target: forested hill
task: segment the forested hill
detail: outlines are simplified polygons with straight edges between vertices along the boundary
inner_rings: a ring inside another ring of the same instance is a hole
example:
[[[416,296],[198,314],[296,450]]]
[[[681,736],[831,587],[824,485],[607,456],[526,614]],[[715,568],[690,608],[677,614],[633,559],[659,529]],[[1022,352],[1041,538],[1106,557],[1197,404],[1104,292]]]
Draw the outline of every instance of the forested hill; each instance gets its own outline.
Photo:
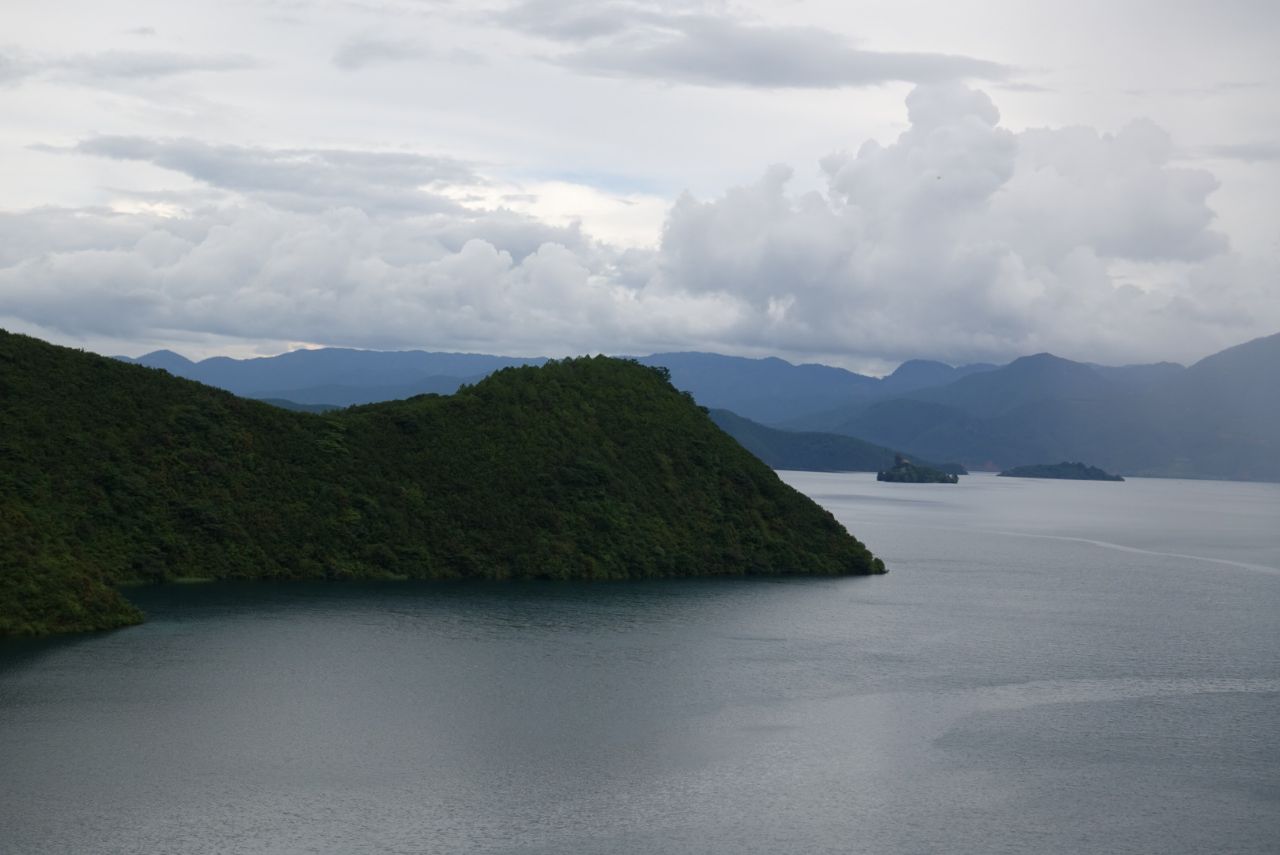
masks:
[[[790,487],[724,433],[658,370],[601,356],[501,371],[449,397],[431,395],[318,415],[290,412],[149,369],[0,331],[0,634],[85,630],[122,625],[140,617],[113,587],[114,583],[194,578],[617,578],[690,575],[873,573],[884,567],[829,514]]]

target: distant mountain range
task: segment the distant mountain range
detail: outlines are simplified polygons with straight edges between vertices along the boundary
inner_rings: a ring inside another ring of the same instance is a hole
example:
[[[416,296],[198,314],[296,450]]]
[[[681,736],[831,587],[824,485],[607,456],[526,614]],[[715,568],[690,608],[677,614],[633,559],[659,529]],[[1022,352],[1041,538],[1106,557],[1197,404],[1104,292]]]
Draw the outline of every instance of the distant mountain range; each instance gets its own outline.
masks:
[[[123,361],[165,370],[174,375],[202,382],[245,397],[342,406],[397,399],[425,393],[451,394],[463,385],[473,384],[498,369],[516,365],[541,365],[547,359],[417,351],[376,351],[334,348],[297,350],[276,356],[238,360],[220,356],[196,362],[166,349],[135,358],[116,357]],[[816,364],[795,365],[778,358],[755,359],[696,352],[674,352],[635,357],[642,365],[667,367],[675,387],[691,392],[703,407],[728,410],[763,424],[776,424],[795,417],[825,413],[853,401],[871,401],[947,383],[976,372],[992,370],[997,366],[982,364],[954,368],[938,361],[911,360],[883,380],[839,368]]]
[[[932,459],[957,460],[971,468],[994,470],[1055,460],[1082,460],[1122,474],[1280,481],[1280,334],[1232,347],[1186,368],[1168,363],[1110,368],[1078,363],[1045,354],[1023,357],[1003,367],[886,399],[854,401],[820,414],[788,420],[788,428],[831,431],[898,448],[907,448]]]
[[[302,404],[345,406],[405,398],[424,393],[451,394],[464,384],[473,384],[499,368],[523,365],[542,365],[547,359],[416,351],[376,351],[332,348],[293,351],[270,357],[243,359],[217,357],[195,362],[169,350],[155,351],[138,358],[116,357],[123,361],[166,370],[173,375],[201,382],[245,397],[286,400]]]
[[[750,431],[760,446],[760,427],[853,437],[880,448],[879,455],[901,448],[931,460],[954,461],[974,469],[997,470],[1049,460],[1082,460],[1125,474],[1280,481],[1280,334],[1234,347],[1187,367],[1171,363],[1105,366],[1070,361],[1046,353],[1023,357],[1003,366],[980,364],[953,367],[936,361],[910,360],[886,378],[874,378],[830,366],[692,352],[660,353],[636,358],[644,365],[667,367],[675,387],[690,392],[701,405],[759,423],[753,429],[717,414],[722,425],[741,440]],[[433,392],[446,395],[503,367],[543,362],[547,360],[472,354],[318,349],[248,360],[218,357],[195,363],[166,350],[129,360],[247,396],[310,405],[345,406]],[[810,439],[789,442],[789,460],[808,459],[807,469],[864,468],[855,447]]]

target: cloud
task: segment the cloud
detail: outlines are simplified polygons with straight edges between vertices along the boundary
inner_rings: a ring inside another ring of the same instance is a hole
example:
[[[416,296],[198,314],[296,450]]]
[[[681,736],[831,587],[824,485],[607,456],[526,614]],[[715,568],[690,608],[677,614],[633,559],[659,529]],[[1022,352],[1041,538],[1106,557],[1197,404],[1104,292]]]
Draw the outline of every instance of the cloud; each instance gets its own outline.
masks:
[[[1205,147],[1197,152],[1202,157],[1243,161],[1249,163],[1280,162],[1280,141],[1258,141],[1254,142],[1231,144],[1223,144]]]
[[[88,79],[153,79],[193,73],[237,71],[257,68],[260,64],[250,56],[236,53],[199,55],[160,51],[134,51],[115,50],[75,56],[50,61],[46,67]]]
[[[556,230],[513,218],[467,222],[424,218],[381,222],[349,208],[304,215],[251,204],[228,210],[207,210],[176,219],[106,213],[42,211],[23,214],[20,228],[1,228],[0,258],[25,254],[13,244],[39,237],[56,245],[0,269],[0,314],[76,335],[145,338],[160,330],[179,330],[252,339],[312,341],[394,347],[436,342],[466,349],[489,349],[498,341],[508,350],[574,352],[597,348],[601,334],[631,340],[668,334],[696,338],[709,318],[718,318],[720,297],[651,296],[626,284],[647,279],[647,271],[630,271],[638,260],[594,245],[571,229]]]
[[[353,71],[363,69],[372,65],[393,63],[418,60],[430,55],[429,50],[413,42],[402,40],[392,40],[367,37],[350,39],[342,44],[334,54],[332,60],[334,65],[342,70]]]
[[[438,192],[448,186],[482,184],[482,179],[469,165],[451,158],[410,153],[354,151],[330,149],[272,149],[210,144],[190,139],[160,140],[123,136],[100,136],[85,140],[65,151],[114,159],[145,162],[186,175],[211,186],[238,193],[287,209],[310,210],[351,205],[373,213],[459,211],[458,204]]]
[[[58,57],[34,57],[9,49],[0,51],[0,86],[18,83],[35,77],[68,80],[78,84],[96,86],[131,81],[144,81],[202,72],[223,72],[247,70],[259,67],[259,63],[248,55],[235,53],[217,54],[187,54],[159,51],[131,51],[117,50]]]
[[[996,108],[985,94],[954,84],[918,88],[907,98],[911,127],[888,146],[869,141],[855,153],[840,153],[823,160],[828,192],[794,196],[786,192],[789,169],[771,168],[759,182],[706,203],[685,197],[674,208],[663,239],[663,275],[699,293],[727,288],[749,301],[760,322],[755,334],[795,349],[810,347],[827,352],[855,351],[899,358],[930,352],[952,360],[995,359],[1047,349],[1078,357],[1127,361],[1151,352],[1181,355],[1180,337],[1192,335],[1200,322],[1182,311],[1203,285],[1196,272],[1223,268],[1218,259],[1230,254],[1226,238],[1212,229],[1213,213],[1206,201],[1218,184],[1209,172],[1171,167],[1169,136],[1149,122],[1136,122],[1111,135],[1086,128],[1039,129],[1016,133],[999,127]],[[1272,312],[1218,338],[1230,342],[1280,327],[1280,312]],[[1214,286],[1213,299],[1228,305],[1246,306],[1250,286],[1225,280]],[[1136,288],[1116,278],[1118,268],[1144,270],[1148,288]]]
[[[18,51],[11,49],[2,49],[0,53],[0,86],[12,85],[40,71],[40,66]]]
[[[1242,258],[1216,230],[1209,199],[1218,183],[1208,171],[1175,166],[1169,134],[1145,120],[1109,133],[1083,127],[1009,131],[988,95],[957,83],[915,88],[906,101],[910,126],[891,142],[870,141],[822,160],[823,189],[793,193],[789,166],[770,167],[759,180],[707,200],[684,194],[672,205],[657,249],[623,250],[592,239],[574,225],[557,227],[511,211],[424,207],[401,198],[397,183],[439,188],[470,179],[469,167],[408,154],[402,158],[351,152],[262,150],[100,137],[82,144],[83,153],[142,160],[180,171],[231,194],[217,205],[190,205],[169,218],[143,211],[43,209],[0,215],[0,314],[70,335],[145,340],[215,335],[248,340],[559,354],[590,351],[635,352],[679,348],[778,354],[795,358],[1001,360],[1043,350],[1102,363],[1186,359],[1280,328],[1276,263]]]
[[[995,62],[950,54],[870,51],[857,48],[836,32],[814,27],[773,26],[696,12],[670,12],[629,3],[564,3],[553,0],[529,0],[511,7],[502,18],[510,27],[573,47],[553,58],[556,63],[587,74],[644,78],[706,86],[739,86],[757,88],[831,88],[875,85],[895,81],[923,83],[968,78],[996,80],[1008,77],[1012,70]]]

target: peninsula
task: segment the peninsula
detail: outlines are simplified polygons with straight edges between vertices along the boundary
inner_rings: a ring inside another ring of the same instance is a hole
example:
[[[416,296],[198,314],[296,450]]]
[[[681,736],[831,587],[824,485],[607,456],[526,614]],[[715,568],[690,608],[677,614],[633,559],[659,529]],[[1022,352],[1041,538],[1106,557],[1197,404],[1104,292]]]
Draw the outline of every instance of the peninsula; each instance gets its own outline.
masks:
[[[245,579],[485,578],[616,579],[701,575],[882,574],[885,566],[821,507],[795,490],[713,424],[705,411],[671,385],[664,370],[599,356],[503,370],[450,396],[430,395],[318,414],[287,411],[171,375],[0,331],[0,636],[103,629],[139,621],[142,615],[116,589],[122,583],[160,583],[178,578]]]

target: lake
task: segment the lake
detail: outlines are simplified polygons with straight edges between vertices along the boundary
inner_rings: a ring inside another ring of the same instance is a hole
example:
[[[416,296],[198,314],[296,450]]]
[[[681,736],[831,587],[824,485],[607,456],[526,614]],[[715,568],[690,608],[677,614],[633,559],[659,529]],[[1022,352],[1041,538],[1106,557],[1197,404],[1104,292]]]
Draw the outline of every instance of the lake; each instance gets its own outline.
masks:
[[[839,579],[711,580],[591,584],[209,584],[130,591],[151,618],[143,626],[89,636],[0,644],[0,851],[10,853],[1183,853],[1280,851],[1280,485],[1135,479],[1122,484],[968,476],[958,485],[879,484],[868,474],[781,473],[831,511],[890,565],[887,577]]]

